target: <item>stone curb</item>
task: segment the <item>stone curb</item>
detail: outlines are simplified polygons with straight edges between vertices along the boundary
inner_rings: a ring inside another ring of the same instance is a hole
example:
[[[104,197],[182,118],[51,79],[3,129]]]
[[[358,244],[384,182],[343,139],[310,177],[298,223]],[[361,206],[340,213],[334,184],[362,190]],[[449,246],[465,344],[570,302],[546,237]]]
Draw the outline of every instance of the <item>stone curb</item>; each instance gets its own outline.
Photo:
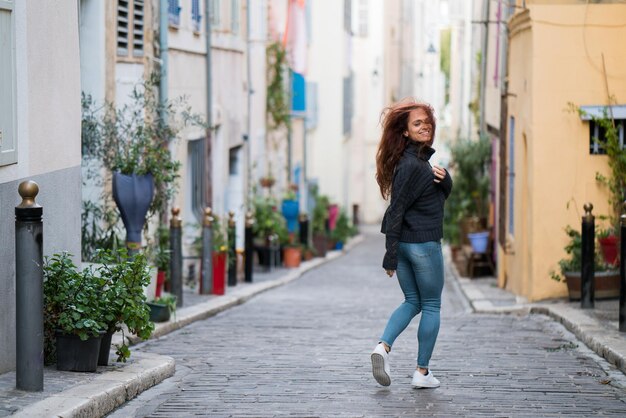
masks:
[[[134,362],[114,370],[103,373],[88,383],[75,386],[22,409],[12,416],[18,418],[36,418],[61,417],[65,418],[100,417],[105,415],[124,403],[132,399],[142,392],[173,375],[175,371],[175,363],[173,358],[166,356],[147,353],[135,353]]]
[[[626,336],[621,336],[617,330],[611,332],[596,319],[589,316],[579,310],[563,304],[520,303],[510,306],[496,306],[484,295],[480,289],[469,282],[464,282],[459,276],[454,265],[451,266],[452,275],[475,313],[489,313],[508,314],[515,313],[538,314],[546,315],[560,323],[593,351],[626,374]]]

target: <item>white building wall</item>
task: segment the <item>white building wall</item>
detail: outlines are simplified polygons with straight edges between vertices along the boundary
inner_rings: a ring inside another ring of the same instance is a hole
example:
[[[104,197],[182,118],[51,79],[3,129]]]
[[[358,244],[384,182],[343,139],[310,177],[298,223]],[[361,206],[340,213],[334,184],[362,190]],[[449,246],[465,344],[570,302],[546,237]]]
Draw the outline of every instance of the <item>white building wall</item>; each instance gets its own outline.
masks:
[[[378,186],[375,179],[376,169],[375,159],[381,132],[379,121],[381,111],[387,104],[384,98],[384,40],[383,35],[384,13],[384,3],[379,0],[360,0],[367,4],[367,35],[357,34],[353,40],[355,84],[353,132],[353,148],[350,154],[352,171],[350,188],[352,192],[352,202],[359,205],[359,221],[365,223],[372,223],[380,221],[387,205],[380,195]],[[357,8],[353,13],[359,13]]]
[[[343,202],[344,184],[341,178],[345,162],[342,150],[342,144],[344,140],[343,129],[343,79],[345,75],[345,64],[346,54],[344,41],[343,18],[343,2],[327,1],[311,3],[311,42],[309,50],[309,70],[307,74],[307,79],[318,84],[318,126],[309,132],[308,139],[310,150],[309,178],[317,178],[320,192],[329,196],[333,202]]]
[[[40,191],[36,199],[43,208],[43,254],[48,255],[65,250],[80,255],[80,75],[77,2],[15,2],[14,15],[15,58],[16,76],[16,98],[18,163],[0,167],[0,213],[5,214],[0,219],[0,336],[0,373],[15,369],[15,242],[14,207],[20,203],[17,187],[21,181],[31,179],[39,183]]]

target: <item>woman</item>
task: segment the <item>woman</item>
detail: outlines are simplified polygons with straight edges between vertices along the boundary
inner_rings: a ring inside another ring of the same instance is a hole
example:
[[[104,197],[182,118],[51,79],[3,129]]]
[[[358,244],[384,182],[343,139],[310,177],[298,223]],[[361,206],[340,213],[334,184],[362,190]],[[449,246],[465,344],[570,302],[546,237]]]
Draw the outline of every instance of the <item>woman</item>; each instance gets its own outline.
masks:
[[[418,388],[437,388],[440,383],[429,369],[429,363],[439,330],[441,297],[444,279],[442,254],[440,241],[443,235],[443,215],[444,203],[452,188],[452,179],[445,169],[435,165],[431,167],[429,160],[435,151],[432,147],[435,135],[436,124],[432,109],[429,105],[411,100],[406,100],[385,109],[382,116],[383,131],[377,154],[377,181],[384,199],[390,198],[390,204],[383,219],[381,231],[386,235],[386,251],[383,261],[383,267],[390,278],[396,273],[405,298],[404,302],[393,312],[381,337],[371,356],[373,374],[377,382],[385,387],[391,384],[389,354],[395,340],[417,314],[422,313],[418,331],[418,346],[417,367],[413,375],[412,386]]]

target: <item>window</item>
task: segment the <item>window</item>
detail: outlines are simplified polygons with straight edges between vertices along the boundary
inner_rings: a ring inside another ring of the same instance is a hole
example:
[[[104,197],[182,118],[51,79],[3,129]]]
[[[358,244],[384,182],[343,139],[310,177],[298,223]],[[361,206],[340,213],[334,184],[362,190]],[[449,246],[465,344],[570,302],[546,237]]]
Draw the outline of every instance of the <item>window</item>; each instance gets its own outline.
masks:
[[[180,24],[180,14],[181,8],[179,4],[179,0],[168,0],[168,24],[173,27],[178,27]]]
[[[240,28],[240,1],[238,0],[231,0],[231,32],[236,35],[239,34]]]
[[[117,13],[117,55],[127,57],[142,57],[144,54],[144,20],[145,4],[144,0],[118,0]]]
[[[514,140],[515,136],[515,118],[510,115],[509,132],[509,144],[508,149],[509,153],[508,168],[508,192],[509,196],[508,219],[508,231],[512,236],[514,233],[514,192],[515,170],[514,148],[515,142]]]
[[[192,0],[192,7],[191,11],[192,15],[192,19],[193,31],[196,32],[200,32],[201,30],[201,24],[202,16],[200,12],[200,0]]]
[[[606,155],[606,142],[607,144],[606,130],[597,122],[591,119],[589,133],[590,143],[590,154],[595,155]],[[615,119],[614,121],[618,136],[621,148],[624,148],[624,128],[626,123],[626,119]]]
[[[221,16],[220,10],[221,10],[220,0],[209,0],[210,2],[210,19],[211,27],[216,29],[219,28],[221,19],[220,20]]]
[[[14,5],[10,2],[0,2],[0,165],[5,165],[17,163],[17,153],[15,125],[15,56],[14,33],[14,16],[13,11]]]

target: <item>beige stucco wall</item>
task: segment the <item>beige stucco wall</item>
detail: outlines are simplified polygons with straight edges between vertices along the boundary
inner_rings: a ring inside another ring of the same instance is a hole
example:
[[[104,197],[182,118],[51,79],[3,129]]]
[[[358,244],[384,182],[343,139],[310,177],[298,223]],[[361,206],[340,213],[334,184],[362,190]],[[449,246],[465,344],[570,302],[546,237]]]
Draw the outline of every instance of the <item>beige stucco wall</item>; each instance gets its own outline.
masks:
[[[515,116],[515,235],[507,237],[511,252],[501,259],[505,262],[500,274],[507,275],[507,288],[532,300],[566,296],[566,285],[549,279],[549,271],[558,269],[558,262],[565,254],[563,248],[568,240],[563,230],[568,224],[579,230],[584,202],[593,202],[595,215],[608,214],[608,193],[595,182],[595,172],[608,173],[607,157],[589,155],[589,124],[581,121],[577,114],[566,111],[569,101],[578,105],[601,105],[607,102],[606,88],[602,68],[602,53],[605,59],[609,89],[619,103],[624,103],[626,90],[626,58],[619,40],[626,38],[626,26],[620,26],[626,20],[626,5],[550,5],[532,6],[529,12],[524,12],[514,17],[509,27],[511,31],[510,54],[509,115]]]

